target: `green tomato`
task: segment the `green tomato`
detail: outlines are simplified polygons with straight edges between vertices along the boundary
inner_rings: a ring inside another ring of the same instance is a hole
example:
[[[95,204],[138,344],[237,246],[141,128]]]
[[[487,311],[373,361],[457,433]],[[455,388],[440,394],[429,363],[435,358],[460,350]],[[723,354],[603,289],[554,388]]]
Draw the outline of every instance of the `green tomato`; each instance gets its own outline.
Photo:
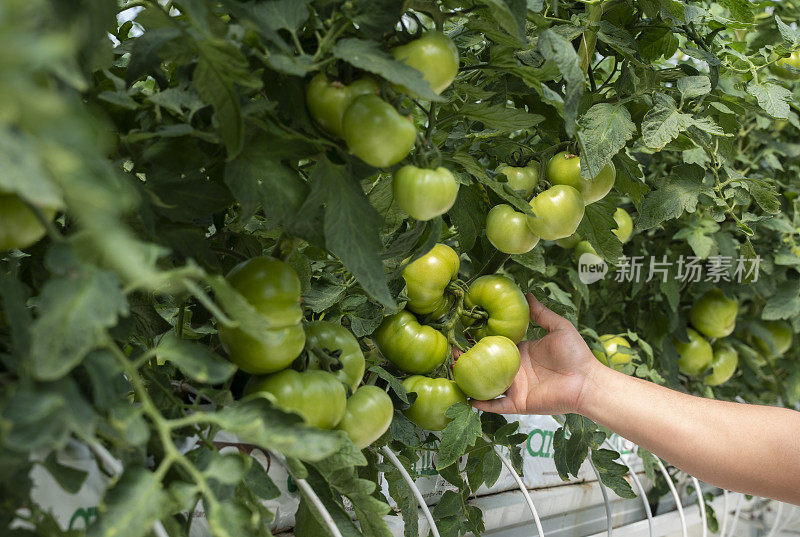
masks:
[[[762,324],[771,336],[772,341],[770,342],[760,337],[754,337],[754,342],[763,353],[769,357],[775,357],[783,355],[791,346],[793,335],[791,326],[787,323],[779,321],[766,321]]]
[[[498,167],[497,172],[506,176],[508,185],[514,190],[523,192],[524,197],[528,199],[532,196],[533,192],[539,181],[540,171],[539,163],[535,161],[531,161],[527,166],[517,167],[504,164]]]
[[[457,48],[451,39],[438,31],[428,31],[419,38],[404,45],[398,46],[391,51],[394,57],[420,72],[433,90],[437,95],[446,89],[454,80],[458,72],[459,56]],[[414,97],[420,97],[401,86],[400,90]]]
[[[15,194],[8,194],[0,193],[0,251],[25,248],[39,241],[44,235],[46,230],[33,211]],[[55,209],[42,209],[46,216],[51,220],[55,215]]]
[[[529,322],[530,310],[524,295],[514,282],[505,276],[494,274],[481,276],[471,283],[464,299],[464,307],[468,309],[473,308],[478,308],[488,313],[488,318],[478,326],[471,328],[470,332],[476,340],[491,336],[504,336],[516,343],[522,340],[526,333]],[[470,327],[475,323],[475,319],[468,316],[462,316],[462,323],[466,327]]]
[[[504,393],[511,384],[520,366],[521,360],[519,350],[514,342],[505,336],[488,336],[481,339],[471,348],[458,357],[453,368],[453,376],[460,389],[469,397],[479,400],[490,400]]]
[[[574,255],[576,259],[580,260],[580,257],[585,253],[589,253],[596,256],[598,255],[594,248],[589,242],[584,240],[577,244],[574,250]]]
[[[582,220],[585,210],[584,201],[578,190],[570,186],[564,185],[556,185],[542,192],[529,202],[536,217],[529,217],[528,223],[529,227],[534,234],[545,240],[554,240],[564,238],[574,234]]]
[[[779,60],[770,66],[770,69],[775,75],[788,80],[794,80],[800,78],[800,74],[787,68],[789,66],[800,69],[800,51],[794,52],[788,57]]]
[[[555,240],[555,244],[562,248],[567,249],[572,249],[578,246],[583,240],[580,234],[576,233],[564,238]]]
[[[393,188],[394,198],[398,205],[411,216],[418,220],[426,221],[445,213],[452,207],[458,194],[459,186],[451,172],[443,167],[439,167],[434,170],[405,165],[395,172],[393,179]]]
[[[735,349],[728,344],[718,341],[713,347],[713,359],[711,365],[711,373],[703,379],[705,384],[711,386],[716,386],[724,383],[732,377],[735,372],[738,362],[738,354]]]
[[[372,338],[381,353],[396,366],[404,372],[413,373],[426,373],[431,371],[442,364],[447,357],[449,349],[448,341],[443,334],[429,326],[421,325],[413,314],[404,310],[393,315],[386,317],[373,334]]]
[[[338,361],[342,367],[331,372],[342,382],[348,386],[351,390],[355,390],[361,382],[365,371],[365,358],[357,340],[349,330],[339,324],[326,321],[317,321],[306,324],[305,329],[309,360],[308,369],[325,369],[320,361],[320,357],[312,351],[310,347],[316,347],[329,353],[339,352]]]
[[[313,119],[325,130],[339,138],[344,136],[342,121],[345,112],[352,102],[357,96],[377,93],[380,88],[378,83],[374,79],[368,78],[359,79],[347,86],[335,81],[331,83],[323,73],[319,73],[309,83],[306,94],[306,104]]]
[[[281,408],[295,412],[301,416],[306,424],[323,429],[332,429],[339,423],[345,414],[346,404],[346,391],[344,385],[333,375],[327,371],[313,370],[299,372],[293,369],[286,369],[282,371],[262,377],[252,377],[245,386],[245,394],[264,392],[271,394]]]
[[[344,114],[342,122],[345,141],[350,151],[369,165],[380,168],[394,165],[407,156],[413,147],[418,133],[416,128],[411,120],[399,114],[395,108],[376,95],[363,95],[354,99]]]
[[[258,340],[240,328],[219,327],[219,337],[232,362],[245,371],[252,374],[272,373],[288,367],[304,348],[305,335],[301,322],[303,316],[300,304],[301,286],[295,271],[287,264],[281,261],[265,257],[257,257],[244,262],[233,268],[227,277],[229,282],[269,323],[270,328],[264,331]]]
[[[630,344],[624,337],[610,334],[600,336],[600,341],[603,347],[603,351],[592,349],[593,355],[602,363],[608,366],[621,365],[628,363],[632,360],[632,354],[618,350],[623,347],[629,349],[631,348]]]
[[[582,196],[586,205],[593,203],[605,197],[611,189],[615,183],[616,173],[614,165],[610,162],[592,179],[585,179],[581,177],[580,157],[564,151],[553,156],[549,162],[546,169],[547,177],[553,185],[566,185],[575,188]]]
[[[614,233],[623,244],[627,243],[631,236],[633,228],[633,222],[629,213],[621,208],[617,208],[613,216],[614,219],[617,225],[617,229],[612,229],[612,233]]]
[[[534,248],[539,241],[539,237],[533,234],[528,226],[528,216],[523,213],[517,211],[509,205],[501,204],[492,208],[489,212],[486,219],[486,235],[491,244],[501,252],[508,254],[523,254]]]
[[[738,308],[738,301],[727,298],[720,290],[715,288],[701,296],[695,303],[690,312],[690,318],[692,326],[707,337],[714,338],[726,337],[734,331]]]
[[[408,309],[420,315],[429,315],[433,318],[438,319],[447,312],[452,304],[445,294],[445,290],[448,284],[457,277],[460,264],[459,256],[453,249],[444,244],[436,244],[429,252],[409,264],[403,271],[403,277],[406,283],[408,300],[407,305]]]
[[[359,449],[363,449],[370,445],[383,435],[389,427],[393,418],[394,409],[391,399],[385,391],[373,385],[366,385],[357,389],[353,395],[347,400],[345,414],[336,427],[336,429],[345,431],[353,442]]]
[[[410,420],[425,430],[434,431],[442,431],[451,420],[445,416],[446,409],[458,402],[468,403],[465,395],[454,381],[444,378],[431,378],[419,375],[413,375],[403,380],[403,385],[407,392],[412,392],[417,394],[416,400],[404,413]]]
[[[684,342],[677,339],[673,339],[673,343],[679,355],[678,364],[680,371],[687,375],[692,375],[696,376],[702,374],[711,364],[713,360],[713,353],[711,345],[697,332],[691,328],[687,328],[688,342]]]

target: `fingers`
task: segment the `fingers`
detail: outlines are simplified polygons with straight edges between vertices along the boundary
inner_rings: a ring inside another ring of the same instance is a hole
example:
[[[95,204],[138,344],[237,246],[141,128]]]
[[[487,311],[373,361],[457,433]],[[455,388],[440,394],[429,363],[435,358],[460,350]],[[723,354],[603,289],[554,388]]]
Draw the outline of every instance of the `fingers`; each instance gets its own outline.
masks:
[[[560,329],[566,328],[567,325],[571,326],[569,321],[550,310],[538,301],[531,293],[526,295],[530,310],[530,317],[532,321],[549,332]]]
[[[506,396],[499,398],[486,401],[472,400],[471,403],[474,408],[482,411],[501,414],[513,414],[519,412],[512,398]]]

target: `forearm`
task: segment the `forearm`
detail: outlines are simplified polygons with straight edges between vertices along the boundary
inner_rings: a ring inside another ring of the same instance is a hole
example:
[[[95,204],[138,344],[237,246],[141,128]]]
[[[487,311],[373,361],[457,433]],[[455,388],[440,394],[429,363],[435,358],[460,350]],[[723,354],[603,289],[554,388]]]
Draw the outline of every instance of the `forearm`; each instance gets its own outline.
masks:
[[[700,398],[674,391],[637,378],[631,377],[599,365],[587,379],[579,404],[578,412],[603,425],[650,451],[682,470],[708,483],[728,489],[800,504],[800,413],[780,408],[732,403]]]

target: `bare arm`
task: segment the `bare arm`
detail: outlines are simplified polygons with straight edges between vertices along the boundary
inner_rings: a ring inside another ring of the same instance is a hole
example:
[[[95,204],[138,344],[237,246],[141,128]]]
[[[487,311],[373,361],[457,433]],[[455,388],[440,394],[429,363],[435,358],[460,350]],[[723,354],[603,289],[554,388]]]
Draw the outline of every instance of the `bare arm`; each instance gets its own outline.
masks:
[[[521,343],[522,367],[505,397],[485,402],[474,402],[475,408],[500,413],[527,413],[534,414],[579,413],[607,427],[702,481],[727,489],[779,500],[800,505],[800,413],[782,408],[734,403],[705,399],[678,392],[615,371],[598,362],[571,323],[546,308],[529,295],[532,320],[547,330],[549,334],[540,340]]]

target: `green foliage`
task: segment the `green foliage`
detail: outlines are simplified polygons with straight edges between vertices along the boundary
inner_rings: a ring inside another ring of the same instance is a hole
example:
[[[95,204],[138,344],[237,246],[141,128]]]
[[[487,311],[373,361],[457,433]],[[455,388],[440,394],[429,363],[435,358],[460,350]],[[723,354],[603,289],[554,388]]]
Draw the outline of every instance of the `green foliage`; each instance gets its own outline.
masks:
[[[40,534],[59,534],[55,518],[31,504],[29,470],[40,464],[67,493],[79,490],[87,474],[60,462],[59,453],[72,443],[84,444],[112,476],[89,535],[148,535],[161,523],[171,537],[185,533],[199,500],[215,535],[269,535],[274,515],[262,502],[281,493],[260,465],[245,455],[222,455],[212,439],[222,430],[285,459],[293,479],[306,479],[345,535],[387,536],[388,500],[376,485],[381,471],[409,537],[418,533],[416,499],[396,468],[379,459],[381,445],[392,448],[409,471],[427,450],[436,450],[436,471],[455,488],[444,493],[433,512],[443,537],[484,532],[483,516],[472,500],[479,487],[497,482],[503,467],[494,447],[500,446],[521,473],[523,435],[516,424],[458,403],[446,412],[452,420],[435,441],[401,413],[415,399],[403,389],[401,373],[377,353],[369,337],[384,318],[406,304],[402,268],[438,242],[448,242],[460,255],[462,280],[499,271],[574,323],[591,345],[598,334],[626,333],[635,355],[623,372],[704,396],[792,406],[800,402],[800,356],[797,345],[764,363],[752,337],[764,335],[763,320],[782,320],[800,332],[800,131],[797,71],[774,64],[800,48],[796,2],[757,3],[740,0],[606,0],[598,4],[528,0],[447,0],[442,2],[242,0],[115,3],[106,1],[6,0],[0,10],[0,193],[17,195],[45,226],[46,236],[35,245],[0,253],[0,482],[15,484],[0,497],[0,527],[7,528],[20,506],[33,509],[29,521]],[[260,395],[243,396],[247,376],[228,362],[217,332],[220,326],[236,327],[258,339],[273,326],[222,277],[237,263],[262,254],[283,259],[299,274],[305,318],[341,322],[358,338],[367,358],[367,380],[388,390],[397,409],[388,433],[361,453],[343,432],[317,430]],[[391,169],[372,169],[316,125],[305,106],[305,85],[319,72],[346,84],[367,75],[378,81],[382,97],[418,127],[416,147],[403,163],[450,168],[461,188],[449,212],[426,222],[414,222],[393,202]],[[610,162],[618,173],[610,196],[588,206],[578,231],[611,266],[604,281],[582,284],[571,252],[544,240],[528,254],[500,256],[485,238],[485,217],[491,206],[504,202],[529,215],[529,201],[496,176],[498,165],[546,161],[561,150],[580,154],[582,177],[592,179]],[[727,339],[740,354],[740,369],[729,382],[712,388],[679,373],[672,337],[684,335],[693,301],[715,284],[740,303],[736,330]],[[604,483],[624,498],[633,496],[616,452],[602,447],[608,432],[582,416],[568,415],[554,438],[556,468],[566,480],[590,457]],[[438,96],[420,72],[394,59],[390,50],[415,38],[420,26],[450,35],[460,53],[459,76]],[[686,265],[649,280],[646,264],[638,281],[614,277],[622,255],[706,264],[725,257],[734,261],[717,281],[676,279]],[[325,522],[303,489],[295,534],[327,535]],[[624,246],[611,231],[617,206],[634,215],[635,234]],[[736,279],[737,261],[759,261],[759,272]],[[649,480],[656,480],[654,455],[639,450]],[[451,323],[454,346],[469,343]]]

